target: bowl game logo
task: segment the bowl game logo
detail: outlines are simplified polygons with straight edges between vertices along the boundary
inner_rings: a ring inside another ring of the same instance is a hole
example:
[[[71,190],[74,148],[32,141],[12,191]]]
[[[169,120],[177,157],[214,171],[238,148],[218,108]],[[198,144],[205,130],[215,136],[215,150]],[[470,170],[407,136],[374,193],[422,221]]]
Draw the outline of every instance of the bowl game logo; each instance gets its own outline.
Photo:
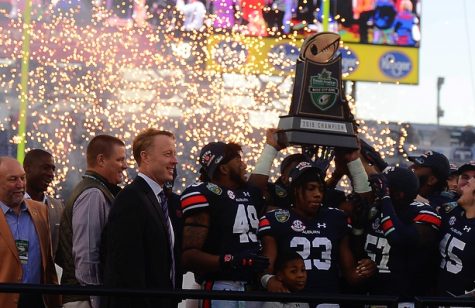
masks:
[[[338,79],[331,77],[332,73],[324,68],[323,71],[315,76],[310,76],[310,84],[308,90],[312,102],[316,107],[322,111],[325,111],[329,109],[335,104],[337,96],[339,92],[338,85]]]
[[[302,221],[298,220],[295,220],[292,224],[291,228],[293,228],[291,229],[297,232],[301,232],[305,230],[306,228]]]
[[[275,215],[275,219],[280,223],[284,223],[287,222],[290,217],[290,214],[288,210],[277,210],[274,215]]]
[[[222,191],[222,189],[218,186],[212,183],[208,183],[206,187],[208,187],[206,188],[217,195],[221,195]]]

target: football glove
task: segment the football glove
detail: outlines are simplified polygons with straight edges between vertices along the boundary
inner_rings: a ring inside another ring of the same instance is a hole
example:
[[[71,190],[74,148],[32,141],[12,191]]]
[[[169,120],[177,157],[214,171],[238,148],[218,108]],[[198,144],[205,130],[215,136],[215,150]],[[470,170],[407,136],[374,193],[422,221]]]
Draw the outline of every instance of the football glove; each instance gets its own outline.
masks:
[[[242,270],[254,272],[258,273],[263,271],[268,268],[269,264],[269,258],[259,255],[254,252],[248,251],[244,251],[234,254],[227,254],[221,255],[220,260],[220,265],[223,270],[230,270],[228,269],[237,270]]]

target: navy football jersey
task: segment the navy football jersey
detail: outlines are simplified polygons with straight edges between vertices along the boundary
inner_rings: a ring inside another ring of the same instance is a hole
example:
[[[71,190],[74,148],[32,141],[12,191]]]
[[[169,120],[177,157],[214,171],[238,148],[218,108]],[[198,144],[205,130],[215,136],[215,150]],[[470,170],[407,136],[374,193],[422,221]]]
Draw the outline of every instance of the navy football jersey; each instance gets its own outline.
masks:
[[[183,219],[200,211],[207,211],[210,216],[210,225],[208,231],[208,236],[202,251],[215,255],[232,254],[244,251],[253,251],[257,253],[260,248],[260,244],[257,238],[258,220],[260,212],[264,204],[263,198],[259,190],[253,187],[247,186],[240,189],[232,190],[224,188],[212,183],[205,182],[205,183],[194,184],[185,189],[181,197],[181,202]],[[206,277],[199,277],[203,279],[220,280],[234,280],[243,281],[249,278],[243,273],[236,272],[231,270],[217,273],[211,273]]]
[[[453,208],[443,216],[441,232],[441,240],[439,246],[441,258],[438,283],[438,288],[440,295],[446,296],[455,295],[462,295],[475,289],[475,219],[467,219],[462,207],[458,206]]]
[[[430,271],[434,272],[434,268],[437,261],[436,256],[436,245],[428,250],[427,247],[420,247],[409,242],[392,247],[388,241],[388,237],[391,232],[399,232],[395,228],[392,219],[388,216],[384,216],[382,212],[378,212],[369,220],[366,230],[366,239],[364,247],[366,253],[376,264],[378,268],[378,273],[368,281],[368,291],[372,294],[379,294],[405,296],[422,295],[428,291],[430,280],[426,286],[417,285],[422,281],[429,279]],[[402,224],[408,226],[414,224],[427,224],[437,230],[440,226],[440,218],[432,207],[427,204],[415,201],[409,205],[405,212],[398,212],[398,217]]]
[[[278,252],[294,251],[299,253],[303,257],[308,276],[306,290],[327,293],[335,293],[339,291],[339,245],[342,238],[348,234],[351,229],[351,225],[346,215],[340,210],[333,208],[327,208],[321,207],[315,219],[309,220],[299,216],[294,210],[275,210],[268,213],[260,219],[258,236],[261,238],[267,235],[272,237],[277,241]]]

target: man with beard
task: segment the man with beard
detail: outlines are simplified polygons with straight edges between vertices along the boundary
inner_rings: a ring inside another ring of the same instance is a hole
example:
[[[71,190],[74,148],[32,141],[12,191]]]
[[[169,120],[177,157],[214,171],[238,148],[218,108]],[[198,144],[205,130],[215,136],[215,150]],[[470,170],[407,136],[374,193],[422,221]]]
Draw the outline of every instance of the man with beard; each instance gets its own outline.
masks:
[[[441,193],[446,190],[447,182],[450,172],[450,164],[446,156],[434,151],[428,151],[418,157],[408,157],[413,163],[411,168],[419,179],[419,188],[417,200],[429,203],[434,209],[439,209],[444,204],[453,200],[446,195]]]
[[[44,203],[47,206],[53,250],[53,257],[56,251],[58,245],[60,221],[64,206],[61,201],[52,197],[46,193],[48,187],[54,179],[54,173],[56,168],[54,163],[53,156],[48,152],[41,149],[33,149],[26,153],[23,164],[26,174],[26,188],[25,199],[30,199]]]
[[[203,147],[200,153],[199,160],[201,167],[201,183],[191,185],[182,193],[181,200],[184,222],[182,262],[185,270],[189,270],[193,272],[197,281],[204,290],[222,290],[245,291],[254,280],[255,274],[268,267],[268,259],[258,255],[260,247],[257,237],[258,220],[264,204],[263,199],[258,190],[250,186],[245,182],[244,177],[246,166],[242,159],[240,146],[234,143],[212,142]],[[237,307],[243,305],[236,301],[204,300],[203,307]]]

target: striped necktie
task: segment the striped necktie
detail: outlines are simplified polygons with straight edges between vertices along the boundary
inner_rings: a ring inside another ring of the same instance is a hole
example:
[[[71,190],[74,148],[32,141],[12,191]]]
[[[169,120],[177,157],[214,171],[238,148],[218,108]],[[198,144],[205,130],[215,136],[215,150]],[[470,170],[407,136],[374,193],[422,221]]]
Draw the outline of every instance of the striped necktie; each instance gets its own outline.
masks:
[[[171,271],[170,273],[173,286],[174,288],[175,286],[175,265],[174,250],[172,244],[173,241],[172,236],[173,228],[172,230],[171,222],[169,216],[167,198],[163,190],[158,194],[158,199],[163,213],[164,219],[164,225],[165,225],[169,241],[171,256],[172,265],[171,267]]]

